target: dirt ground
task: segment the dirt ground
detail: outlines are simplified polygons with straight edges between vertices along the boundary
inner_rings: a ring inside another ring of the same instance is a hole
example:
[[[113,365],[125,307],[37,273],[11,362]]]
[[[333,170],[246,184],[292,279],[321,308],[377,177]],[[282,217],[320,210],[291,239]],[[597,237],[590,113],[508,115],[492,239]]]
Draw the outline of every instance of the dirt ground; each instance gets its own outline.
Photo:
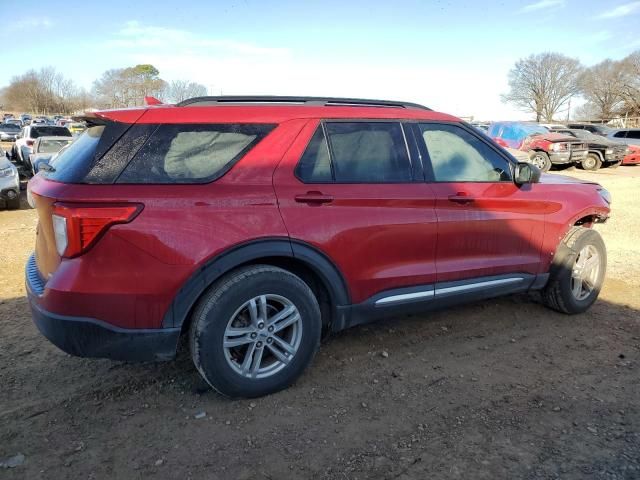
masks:
[[[0,211],[0,463],[21,453],[14,468],[0,468],[0,479],[101,479],[105,478],[214,479],[261,479],[314,478],[318,479],[409,478],[511,479],[557,478],[640,479],[640,217],[640,166],[590,173],[574,170],[561,172],[600,182],[613,193],[613,218],[600,228],[609,249],[609,273],[599,300],[587,314],[570,318],[547,310],[535,299],[524,294],[420,316],[393,319],[343,332],[325,341],[313,365],[291,389],[265,398],[243,401],[229,401],[207,388],[194,369],[184,345],[176,362],[137,364],[75,358],[60,352],[40,335],[32,323],[24,296],[23,266],[33,247],[36,218],[33,210]]]

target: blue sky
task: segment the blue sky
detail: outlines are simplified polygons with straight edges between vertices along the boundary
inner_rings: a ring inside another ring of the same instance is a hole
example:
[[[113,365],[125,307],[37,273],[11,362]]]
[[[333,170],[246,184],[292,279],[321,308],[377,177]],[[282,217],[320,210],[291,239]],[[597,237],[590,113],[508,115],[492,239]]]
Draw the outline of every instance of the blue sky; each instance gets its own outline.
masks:
[[[21,37],[14,48],[4,49],[0,86],[7,85],[11,77],[28,69],[51,65],[81,86],[87,87],[107,69],[149,63],[157,66],[163,79],[190,79],[206,85],[212,94],[251,94],[322,95],[400,99],[422,103],[453,114],[488,119],[528,118],[500,101],[499,94],[507,90],[507,72],[518,58],[545,51],[556,51],[579,58],[587,66],[608,57],[618,59],[640,48],[640,1],[544,0],[487,2],[417,1],[254,1],[133,1],[111,0],[107,2],[67,3],[64,8],[46,8],[44,2],[22,2],[5,23],[0,34],[6,40]]]

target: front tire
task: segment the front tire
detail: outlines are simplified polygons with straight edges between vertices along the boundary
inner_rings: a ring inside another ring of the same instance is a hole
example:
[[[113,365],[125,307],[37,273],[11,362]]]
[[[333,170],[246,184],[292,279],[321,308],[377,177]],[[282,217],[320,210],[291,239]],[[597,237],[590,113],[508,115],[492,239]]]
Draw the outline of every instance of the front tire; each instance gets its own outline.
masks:
[[[557,250],[551,269],[549,281],[542,292],[542,299],[546,306],[562,313],[571,314],[583,313],[595,302],[601,290],[605,275],[607,261],[605,244],[597,231],[587,228],[575,226],[567,234]]]
[[[232,272],[217,282],[203,295],[194,312],[190,329],[190,346],[194,364],[204,379],[221,394],[231,397],[256,397],[270,394],[290,386],[302,373],[311,362],[319,346],[321,335],[321,317],[318,302],[308,285],[291,272],[269,265],[253,265]]]
[[[595,171],[600,169],[602,165],[602,162],[600,158],[597,154],[590,153],[581,163],[582,168],[587,171]]]
[[[530,156],[531,163],[533,164],[541,170],[541,172],[546,172],[551,169],[552,163],[549,157],[545,152],[539,151],[533,151]]]

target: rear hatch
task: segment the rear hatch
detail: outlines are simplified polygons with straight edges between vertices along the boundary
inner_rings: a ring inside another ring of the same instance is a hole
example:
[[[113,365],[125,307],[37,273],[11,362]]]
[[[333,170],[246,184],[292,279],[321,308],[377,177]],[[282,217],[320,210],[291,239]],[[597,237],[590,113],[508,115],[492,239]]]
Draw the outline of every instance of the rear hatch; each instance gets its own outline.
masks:
[[[35,248],[35,263],[41,278],[45,283],[59,266],[63,255],[71,257],[87,246],[106,227],[111,224],[110,219],[119,218],[126,212],[112,209],[122,205],[104,204],[96,204],[90,197],[79,203],[76,195],[71,195],[74,185],[83,184],[86,190],[87,183],[101,184],[100,179],[95,177],[92,183],[88,177],[94,166],[96,159],[102,157],[145,111],[126,111],[125,121],[115,121],[103,115],[84,118],[89,124],[89,128],[71,144],[66,147],[52,160],[49,168],[32,178],[28,185],[27,195],[30,203],[36,210],[38,217]]]

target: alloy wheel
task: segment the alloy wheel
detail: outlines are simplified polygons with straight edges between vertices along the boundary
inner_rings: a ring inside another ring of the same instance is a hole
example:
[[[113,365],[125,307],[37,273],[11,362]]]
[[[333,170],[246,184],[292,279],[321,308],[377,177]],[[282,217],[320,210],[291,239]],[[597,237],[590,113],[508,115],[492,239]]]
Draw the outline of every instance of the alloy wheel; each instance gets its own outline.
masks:
[[[601,266],[600,255],[594,245],[587,245],[581,250],[576,258],[572,271],[571,282],[571,290],[575,299],[580,301],[586,299],[592,293],[596,286],[600,271]]]
[[[271,294],[265,294],[250,299],[237,309],[228,322],[225,330],[223,344],[225,357],[230,367],[237,373],[248,378],[265,378],[273,375],[287,366],[292,360],[299,348],[302,337],[302,321],[299,311],[291,301],[283,296]]]

